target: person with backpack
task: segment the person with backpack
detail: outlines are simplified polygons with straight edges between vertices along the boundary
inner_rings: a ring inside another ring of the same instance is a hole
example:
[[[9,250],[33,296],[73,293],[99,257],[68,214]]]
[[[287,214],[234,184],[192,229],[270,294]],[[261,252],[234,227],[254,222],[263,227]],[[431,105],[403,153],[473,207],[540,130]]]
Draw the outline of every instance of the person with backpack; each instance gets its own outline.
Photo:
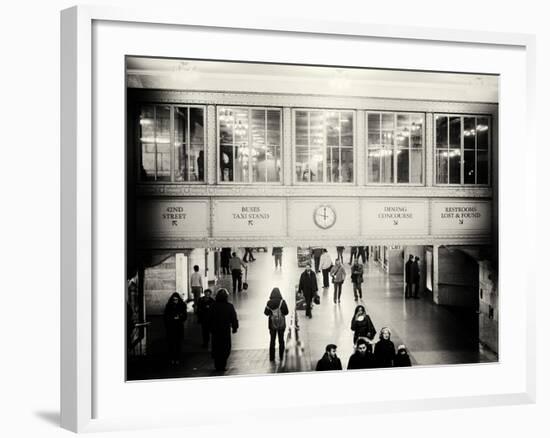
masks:
[[[284,335],[286,328],[286,320],[285,316],[289,314],[289,310],[286,302],[283,298],[279,289],[280,288],[274,287],[271,293],[268,301],[264,310],[264,314],[268,317],[268,327],[270,334],[270,340],[269,355],[270,361],[275,361],[275,341],[278,337],[279,353],[279,358],[282,362],[285,348]]]

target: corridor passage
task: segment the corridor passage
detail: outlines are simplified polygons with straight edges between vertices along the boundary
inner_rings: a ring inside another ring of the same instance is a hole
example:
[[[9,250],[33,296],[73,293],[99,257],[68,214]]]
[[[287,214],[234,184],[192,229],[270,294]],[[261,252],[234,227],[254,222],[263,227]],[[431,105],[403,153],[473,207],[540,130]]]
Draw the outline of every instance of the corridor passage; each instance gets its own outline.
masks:
[[[317,275],[321,304],[313,307],[313,319],[305,318],[305,311],[298,311],[299,337],[303,348],[301,370],[313,370],[317,361],[323,355],[326,344],[333,343],[338,346],[338,354],[345,369],[353,348],[353,334],[350,327],[355,307],[359,303],[365,306],[378,332],[383,327],[390,327],[395,346],[406,344],[413,366],[487,362],[497,360],[492,353],[481,350],[478,342],[477,315],[434,304],[425,293],[417,300],[403,298],[403,275],[390,275],[384,272],[376,262],[369,260],[365,266],[362,301],[354,302],[349,265],[349,247],[344,254],[344,264],[347,273],[340,304],[334,304],[332,297],[332,283],[329,289],[322,289],[322,274]],[[268,356],[269,335],[264,308],[273,287],[279,287],[292,315],[295,305],[295,289],[303,268],[298,268],[296,248],[284,248],[282,269],[275,269],[274,260],[269,247],[267,252],[253,252],[256,260],[248,263],[248,290],[237,294],[230,293],[230,300],[235,306],[239,321],[239,330],[232,338],[232,350],[225,375],[268,374],[286,371],[300,371],[281,367],[280,361],[270,362]],[[189,315],[186,325],[182,364],[169,366],[164,356],[166,349],[162,317],[147,318],[152,322],[149,333],[147,357],[130,365],[128,375],[129,380],[164,378],[218,376],[208,350],[201,347],[200,329],[189,303],[188,308]],[[212,289],[227,288],[231,293],[231,276],[222,276]],[[336,257],[336,248],[327,248],[333,261]]]

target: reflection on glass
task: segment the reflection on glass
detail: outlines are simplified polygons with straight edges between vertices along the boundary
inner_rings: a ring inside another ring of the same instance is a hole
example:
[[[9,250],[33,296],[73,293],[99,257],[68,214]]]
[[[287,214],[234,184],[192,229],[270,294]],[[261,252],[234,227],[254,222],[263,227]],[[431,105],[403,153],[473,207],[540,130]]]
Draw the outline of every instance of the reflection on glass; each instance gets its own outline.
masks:
[[[475,151],[465,150],[464,153],[464,160],[463,164],[464,168],[464,184],[476,184],[476,177],[475,170],[476,166],[475,159]]]
[[[461,117],[449,117],[449,146],[452,150],[452,148],[461,148],[461,137],[462,133],[461,128]]]
[[[394,175],[393,170],[394,167],[393,162],[393,151],[388,149],[384,150],[385,149],[381,150],[382,154],[380,158],[381,158],[381,183],[392,183],[394,179]]]
[[[155,131],[156,159],[156,181],[170,181],[171,176],[170,161],[171,163],[170,150],[170,107],[164,106],[156,106]]]
[[[341,112],[340,115],[341,144],[343,146],[353,147],[353,112]]]
[[[436,153],[436,180],[438,184],[448,184],[448,150],[446,149],[444,150],[438,149]]]
[[[448,117],[442,116],[436,116],[436,148],[448,148]]]
[[[380,183],[380,150],[368,150],[368,183]]]
[[[460,149],[450,149],[449,152],[449,184],[460,184],[461,176],[461,154]]]
[[[477,134],[477,149],[488,150],[489,119],[486,117],[478,117],[477,120],[476,130]]]
[[[414,149],[410,151],[410,183],[417,184],[422,184],[422,157],[423,155],[421,150]]]
[[[156,175],[155,154],[154,133],[155,115],[153,106],[144,106],[141,108],[140,121],[139,120],[140,128],[141,160],[140,180],[144,181],[149,180],[154,180]]]
[[[347,183],[353,183],[353,148],[341,148],[341,165],[340,182]]]
[[[476,141],[475,117],[464,117],[464,129],[463,133],[464,137],[464,149],[475,149]]]
[[[397,161],[397,183],[409,183],[409,153],[408,149],[396,149]]]
[[[489,184],[489,159],[488,161],[489,156],[488,151],[477,151],[477,184]]]

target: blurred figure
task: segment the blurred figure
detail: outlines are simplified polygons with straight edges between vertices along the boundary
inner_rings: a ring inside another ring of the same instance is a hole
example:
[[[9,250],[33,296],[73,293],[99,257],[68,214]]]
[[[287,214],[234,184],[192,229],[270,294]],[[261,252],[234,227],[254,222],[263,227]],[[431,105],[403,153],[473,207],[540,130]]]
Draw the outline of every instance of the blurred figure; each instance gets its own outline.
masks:
[[[272,256],[274,257],[275,269],[279,268],[282,269],[282,263],[283,247],[273,247],[272,252]]]
[[[364,306],[359,304],[354,311],[354,315],[351,322],[351,330],[354,332],[353,339],[354,344],[361,338],[368,340],[368,347],[369,351],[372,351],[372,347],[369,342],[373,340],[376,333],[376,330],[369,315],[368,315]]]
[[[420,277],[420,269],[419,262],[420,258],[417,256],[415,256],[414,261],[412,267],[412,283],[413,285],[412,290],[413,298],[418,299],[419,299]]]
[[[320,260],[323,250],[321,247],[314,247],[312,251],[313,257],[314,259],[315,273],[319,273],[321,271],[319,270],[320,264]]]
[[[336,260],[335,264],[330,272],[334,286],[334,303],[340,303],[343,282],[344,282],[346,275],[345,269],[339,260]]]
[[[405,298],[411,298],[412,296],[413,271],[413,259],[414,257],[411,253],[408,260],[405,265]]]
[[[197,305],[203,289],[202,282],[202,277],[199,272],[199,266],[195,265],[192,270],[195,271],[191,274],[190,281],[191,290],[193,298],[193,308],[195,313],[197,313]]]
[[[356,342],[356,349],[354,353],[350,356],[348,363],[347,369],[362,369],[375,368],[375,362],[373,353],[368,349],[368,342],[361,338]]]
[[[343,246],[338,246],[336,247],[337,253],[337,259],[342,263],[344,262],[343,258],[343,254],[345,247]]]
[[[239,258],[235,252],[233,252],[229,264],[231,270],[232,280],[232,289],[234,294],[242,291],[242,272],[241,267],[246,268],[246,264]]]
[[[206,289],[203,296],[199,299],[197,306],[197,313],[198,321],[201,326],[202,336],[202,346],[207,349],[210,339],[209,316],[211,307],[214,303],[214,299],[212,297],[212,292],[210,289]]]
[[[316,275],[311,269],[311,263],[307,263],[306,268],[300,277],[298,289],[298,292],[301,292],[304,296],[306,304],[306,317],[312,318],[312,301],[318,290],[317,283]]]
[[[362,262],[360,263],[365,264],[366,260],[366,255],[365,248],[364,246],[360,246],[358,247],[357,256],[357,260],[361,257]]]
[[[228,293],[226,289],[222,288],[216,293],[215,301],[210,310],[209,321],[209,325],[212,336],[212,356],[214,360],[215,369],[218,371],[225,371],[228,359],[231,352],[231,334],[237,332],[239,326],[236,312],[233,305],[228,302]]]
[[[245,249],[245,253],[243,257],[243,261],[246,262],[252,262],[256,260],[253,255],[251,247],[246,247]]]
[[[375,346],[374,353],[376,365],[378,368],[392,367],[395,357],[395,348],[393,343],[391,340],[391,330],[387,327],[381,328],[379,339]]]
[[[400,344],[397,348],[397,352],[394,361],[394,367],[408,367],[412,366],[411,363],[407,350],[405,346],[405,345]]]
[[[220,259],[220,263],[222,270],[222,274],[227,275],[231,274],[230,273],[229,263],[231,256],[231,248],[222,248],[221,250]]]
[[[325,371],[342,370],[341,362],[336,353],[337,346],[333,344],[328,344],[326,347],[325,352],[323,356],[317,363],[316,367],[316,371]]]
[[[176,291],[170,297],[165,307],[164,314],[164,321],[166,333],[166,337],[168,346],[168,355],[170,360],[170,364],[179,364],[181,357],[181,346],[184,336],[184,324],[187,318],[187,308],[185,303],[181,297]]]
[[[268,301],[264,310],[264,314],[268,317],[268,327],[270,335],[269,357],[271,362],[275,360],[275,340],[278,339],[279,353],[279,358],[281,362],[283,360],[285,347],[284,339],[284,335],[286,328],[286,321],[285,317],[289,312],[287,304],[281,294],[279,289],[276,286],[271,293]]]
[[[357,254],[358,247],[354,246],[353,245],[350,249],[350,259],[349,264],[351,265],[353,261],[354,258],[356,258]]]
[[[326,248],[324,248],[320,260],[320,268],[322,272],[323,282],[323,287],[325,288],[329,288],[329,274],[332,267],[333,266],[331,258]]]
[[[351,279],[353,286],[354,297],[355,301],[362,298],[362,294],[363,272],[363,265],[359,263],[358,258],[356,258],[352,266],[351,271]]]

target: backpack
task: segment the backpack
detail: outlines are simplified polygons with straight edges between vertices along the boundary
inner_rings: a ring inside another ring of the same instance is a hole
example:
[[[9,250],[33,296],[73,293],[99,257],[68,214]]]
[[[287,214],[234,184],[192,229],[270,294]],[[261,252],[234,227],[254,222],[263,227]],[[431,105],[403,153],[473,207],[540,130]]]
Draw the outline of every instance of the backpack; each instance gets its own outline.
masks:
[[[281,309],[282,304],[283,300],[281,300],[279,304],[279,307],[275,309],[271,309],[272,314],[270,316],[271,321],[271,325],[274,330],[283,330],[286,326],[285,317],[282,312]]]

